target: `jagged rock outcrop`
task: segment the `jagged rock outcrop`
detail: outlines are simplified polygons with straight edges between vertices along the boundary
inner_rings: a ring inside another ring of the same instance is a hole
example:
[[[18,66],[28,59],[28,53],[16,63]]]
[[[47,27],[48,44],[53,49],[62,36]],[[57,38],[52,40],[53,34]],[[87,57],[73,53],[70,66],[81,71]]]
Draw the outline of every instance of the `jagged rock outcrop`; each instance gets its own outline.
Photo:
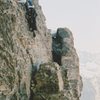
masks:
[[[0,100],[78,100],[80,93],[79,83],[80,79],[79,72],[79,64],[78,57],[76,53],[74,48],[72,34],[68,30],[64,29],[60,29],[57,31],[56,38],[55,36],[52,43],[52,38],[45,24],[45,18],[42,12],[41,7],[38,3],[38,0],[33,0],[34,8],[36,12],[37,16],[36,17],[36,23],[34,23],[36,27],[35,31],[30,31],[29,29],[28,22],[25,16],[26,16],[26,9],[24,4],[20,4],[13,0],[0,0]],[[54,57],[55,54],[55,59]]]
[[[57,33],[53,35],[53,57],[54,61],[58,63],[61,66],[62,72],[64,83],[64,89],[68,91],[69,90],[71,91],[69,91],[70,93],[72,98],[70,99],[73,100],[79,100],[80,95],[81,91],[82,83],[79,73],[79,60],[78,56],[74,47],[74,44],[73,39],[74,41],[72,34],[70,30],[66,28],[59,28],[57,31]]]

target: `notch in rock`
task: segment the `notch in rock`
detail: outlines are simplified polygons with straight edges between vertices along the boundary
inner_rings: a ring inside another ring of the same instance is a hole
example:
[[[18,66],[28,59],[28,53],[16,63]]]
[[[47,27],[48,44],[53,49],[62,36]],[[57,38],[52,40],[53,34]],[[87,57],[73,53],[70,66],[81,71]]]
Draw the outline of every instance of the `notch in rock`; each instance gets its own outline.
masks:
[[[62,51],[62,44],[60,40],[61,39],[58,39],[57,35],[56,37],[56,33],[52,35],[52,57],[54,58],[52,58],[54,62],[59,63],[57,64],[61,65]]]

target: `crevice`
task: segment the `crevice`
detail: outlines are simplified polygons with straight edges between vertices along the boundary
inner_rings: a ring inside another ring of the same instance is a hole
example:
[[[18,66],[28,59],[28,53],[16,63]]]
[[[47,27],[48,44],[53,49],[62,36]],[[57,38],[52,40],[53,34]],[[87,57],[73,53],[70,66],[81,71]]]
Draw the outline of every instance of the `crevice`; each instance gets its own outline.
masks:
[[[36,83],[36,81],[34,77],[36,73],[37,70],[35,66],[34,68],[34,65],[32,57],[31,57],[29,52],[27,48],[26,51],[29,56],[31,64],[31,70],[32,68],[31,74],[30,87],[30,93],[29,100],[33,100],[34,96],[33,90],[31,89],[32,85],[32,81],[33,81],[35,85]]]
[[[35,87],[37,83],[37,82],[35,78],[35,76],[38,71],[41,64],[41,61],[35,64],[33,61],[33,60],[27,48],[26,51],[29,56],[31,64],[31,74],[30,87],[30,96],[29,100],[33,100],[35,95],[32,89],[32,88],[33,83]]]
[[[54,51],[52,53],[53,61],[57,63],[61,66],[61,55],[56,54]]]
[[[62,44],[61,39],[57,36],[55,35],[57,34],[53,34],[52,37],[52,60],[57,63],[61,66],[62,65],[61,61],[62,57]]]

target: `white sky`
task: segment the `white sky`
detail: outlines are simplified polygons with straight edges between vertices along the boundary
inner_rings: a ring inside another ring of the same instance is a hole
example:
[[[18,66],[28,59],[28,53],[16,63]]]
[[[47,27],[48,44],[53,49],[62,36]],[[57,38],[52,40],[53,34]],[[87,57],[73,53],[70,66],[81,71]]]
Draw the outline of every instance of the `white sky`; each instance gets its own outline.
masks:
[[[74,36],[75,40],[75,46],[77,49],[78,50],[83,50],[91,52],[99,52],[100,50],[100,18],[100,0],[40,0],[40,5],[42,5],[42,7],[44,14],[46,17],[46,19],[47,27],[51,29],[55,29],[59,27],[68,27],[72,32]]]

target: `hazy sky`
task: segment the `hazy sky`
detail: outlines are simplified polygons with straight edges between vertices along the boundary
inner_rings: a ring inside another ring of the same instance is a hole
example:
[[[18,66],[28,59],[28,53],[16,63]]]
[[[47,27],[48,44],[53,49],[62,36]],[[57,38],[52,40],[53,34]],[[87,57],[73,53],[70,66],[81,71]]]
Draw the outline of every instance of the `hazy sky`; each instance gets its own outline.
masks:
[[[51,29],[55,29],[59,27],[68,27],[72,32],[74,36],[75,42],[75,47],[79,50],[83,50],[93,52],[99,52],[100,50],[100,18],[100,0],[40,0],[40,5],[42,5],[42,8],[44,13],[46,17],[46,19],[47,27]]]

